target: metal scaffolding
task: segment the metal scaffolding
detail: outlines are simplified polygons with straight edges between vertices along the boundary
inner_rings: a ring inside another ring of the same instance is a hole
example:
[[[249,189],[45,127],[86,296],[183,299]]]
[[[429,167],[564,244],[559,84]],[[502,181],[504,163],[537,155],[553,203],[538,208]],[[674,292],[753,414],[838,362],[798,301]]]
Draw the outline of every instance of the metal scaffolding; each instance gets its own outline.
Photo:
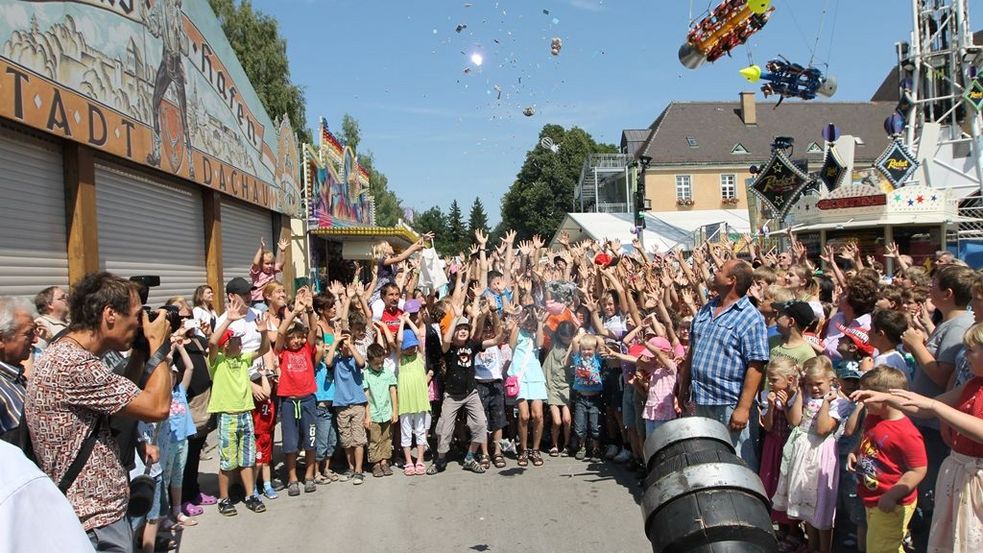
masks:
[[[632,196],[630,170],[629,164],[631,160],[628,154],[616,153],[618,154],[589,154],[583,165],[580,177],[575,189],[573,210],[580,212],[630,213],[632,209]]]

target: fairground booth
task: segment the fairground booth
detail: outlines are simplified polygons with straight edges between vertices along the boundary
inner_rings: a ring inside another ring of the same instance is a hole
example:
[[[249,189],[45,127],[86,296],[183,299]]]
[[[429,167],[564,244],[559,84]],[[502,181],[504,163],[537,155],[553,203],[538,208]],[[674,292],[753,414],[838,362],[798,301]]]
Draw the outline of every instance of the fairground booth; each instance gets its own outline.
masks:
[[[308,212],[309,257],[311,270],[310,278],[323,286],[331,280],[348,280],[353,276],[354,262],[371,260],[373,246],[384,239],[397,251],[401,251],[417,240],[418,236],[410,227],[401,221],[392,227],[382,227],[375,224],[374,200],[369,191],[369,172],[357,162],[356,153],[331,133],[322,118],[320,128],[318,145],[305,145],[303,149],[305,189],[307,194]]]
[[[856,143],[853,136],[840,136],[834,127],[823,133],[836,141],[827,141],[824,163],[817,173],[807,174],[787,156],[779,141],[770,162],[759,171],[749,189],[759,200],[766,217],[783,222],[772,227],[770,234],[779,234],[790,228],[809,251],[811,257],[816,259],[827,242],[835,246],[855,241],[864,252],[874,252],[874,257],[891,269],[892,260],[883,256],[886,243],[895,242],[901,252],[911,254],[915,264],[922,264],[946,247],[947,232],[970,220],[959,215],[958,200],[952,189],[927,186],[918,180],[920,163],[899,139],[892,140],[871,168],[855,169],[853,165],[853,148]]]
[[[173,295],[190,298],[197,286],[207,283],[218,293],[231,277],[246,277],[261,238],[273,249],[281,237],[288,238],[291,218],[302,216],[299,148],[289,120],[266,112],[207,2],[164,0],[152,2],[61,1],[23,2],[0,0],[0,219],[0,295],[32,296],[49,284],[65,287],[90,271],[107,270],[122,276],[159,275],[160,285],[150,290],[150,303],[157,306]]]

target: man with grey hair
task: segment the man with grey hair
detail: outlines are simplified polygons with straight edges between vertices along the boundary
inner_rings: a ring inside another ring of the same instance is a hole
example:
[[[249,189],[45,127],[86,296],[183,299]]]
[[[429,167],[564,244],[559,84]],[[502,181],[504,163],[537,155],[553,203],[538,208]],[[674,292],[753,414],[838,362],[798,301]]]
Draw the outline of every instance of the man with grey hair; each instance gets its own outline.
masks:
[[[0,437],[10,440],[14,430],[19,427],[26,390],[25,370],[22,363],[30,357],[33,345],[37,340],[34,319],[37,314],[31,301],[24,298],[0,297]]]

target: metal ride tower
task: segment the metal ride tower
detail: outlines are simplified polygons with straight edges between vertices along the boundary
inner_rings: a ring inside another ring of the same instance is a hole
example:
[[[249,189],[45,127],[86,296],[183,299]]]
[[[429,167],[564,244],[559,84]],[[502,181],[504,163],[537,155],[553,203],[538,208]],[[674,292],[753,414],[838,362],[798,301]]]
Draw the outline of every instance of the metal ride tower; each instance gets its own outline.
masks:
[[[974,44],[970,24],[967,0],[911,0],[913,27],[910,43],[897,43],[900,96],[898,111],[906,120],[904,140],[925,166],[916,178],[923,183],[939,188],[951,188],[957,197],[979,194],[983,185],[983,169],[981,165],[980,114],[963,96],[978,78],[978,68],[983,62],[983,48]]]

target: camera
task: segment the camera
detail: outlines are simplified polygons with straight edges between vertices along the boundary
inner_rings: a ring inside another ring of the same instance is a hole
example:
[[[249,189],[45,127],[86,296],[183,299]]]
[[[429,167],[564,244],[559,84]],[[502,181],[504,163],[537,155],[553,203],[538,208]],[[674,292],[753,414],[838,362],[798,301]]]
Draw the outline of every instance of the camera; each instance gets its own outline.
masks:
[[[158,316],[163,316],[167,319],[171,333],[175,333],[182,326],[184,319],[179,313],[179,308],[175,305],[166,305],[156,309],[152,309],[148,307],[143,307],[148,314],[148,319],[152,322],[156,320]],[[159,310],[164,310],[166,313],[161,314]]]

